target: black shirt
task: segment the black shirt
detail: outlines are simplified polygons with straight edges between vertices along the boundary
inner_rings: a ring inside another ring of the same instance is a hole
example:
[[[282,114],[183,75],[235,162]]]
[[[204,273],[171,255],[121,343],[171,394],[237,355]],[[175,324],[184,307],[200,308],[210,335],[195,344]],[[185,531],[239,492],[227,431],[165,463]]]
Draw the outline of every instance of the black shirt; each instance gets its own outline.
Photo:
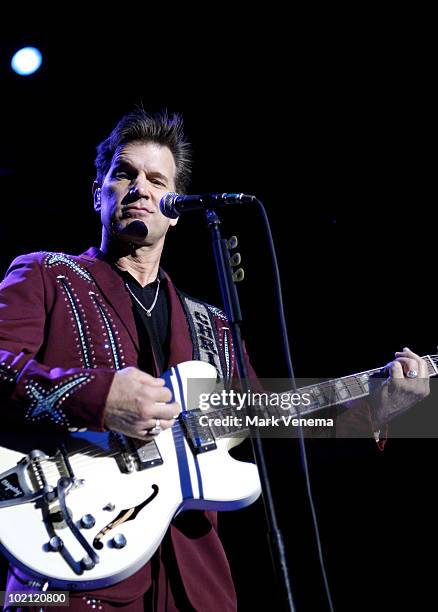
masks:
[[[154,362],[158,368],[160,373],[167,369],[169,358],[170,346],[169,301],[167,289],[167,280],[163,273],[160,269],[156,280],[143,287],[138,282],[130,273],[116,268],[124,281],[131,298],[140,345],[140,357],[139,368],[151,374],[154,374]],[[149,317],[145,310],[149,310],[157,295],[157,300]]]

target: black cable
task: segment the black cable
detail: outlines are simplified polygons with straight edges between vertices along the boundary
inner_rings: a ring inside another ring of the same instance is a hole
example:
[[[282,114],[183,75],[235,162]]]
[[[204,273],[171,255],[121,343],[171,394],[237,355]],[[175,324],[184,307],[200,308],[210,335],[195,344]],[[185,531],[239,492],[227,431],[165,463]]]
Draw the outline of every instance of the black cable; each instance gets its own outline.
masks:
[[[289,377],[291,381],[293,391],[297,392],[296,382],[292,364],[288,339],[288,334],[284,311],[280,274],[273,239],[271,229],[265,208],[260,200],[254,199],[262,216],[267,237],[274,273],[275,292],[277,301],[278,309],[277,314],[279,319],[281,330],[283,350]],[[310,506],[320,565],[326,594],[330,611],[334,612],[333,604],[328,581],[322,549],[319,528],[311,486],[308,463],[303,431],[300,423],[298,428],[299,434],[299,446],[305,478],[307,494]]]
[[[240,326],[242,319],[238,294],[232,276],[231,268],[227,260],[229,256],[226,241],[222,238],[219,227],[221,222],[215,211],[207,208],[206,213],[208,227],[211,233],[213,250],[215,258],[219,282],[224,305],[231,329],[238,373],[243,390],[248,398],[251,388],[243,348]],[[258,428],[255,428],[250,435],[250,439],[254,456],[259,473],[271,552],[274,568],[278,582],[279,592],[282,607],[290,612],[295,611],[282,534],[278,524],[274,499],[272,494],[270,480],[263,447]]]

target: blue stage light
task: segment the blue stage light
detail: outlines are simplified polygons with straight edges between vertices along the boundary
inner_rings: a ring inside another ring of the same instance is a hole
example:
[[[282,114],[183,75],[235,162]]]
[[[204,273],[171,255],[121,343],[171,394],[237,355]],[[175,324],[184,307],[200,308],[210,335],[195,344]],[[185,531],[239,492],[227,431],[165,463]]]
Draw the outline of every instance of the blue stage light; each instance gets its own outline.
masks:
[[[40,68],[42,61],[42,54],[36,47],[24,47],[15,53],[11,61],[11,67],[16,73],[23,76],[27,76],[34,73]]]

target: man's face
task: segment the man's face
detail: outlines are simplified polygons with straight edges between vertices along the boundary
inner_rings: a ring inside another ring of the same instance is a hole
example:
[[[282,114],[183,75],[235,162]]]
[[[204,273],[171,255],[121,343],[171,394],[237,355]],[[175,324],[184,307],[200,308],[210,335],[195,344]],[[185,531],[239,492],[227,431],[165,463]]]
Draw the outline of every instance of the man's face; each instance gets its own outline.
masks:
[[[96,210],[100,212],[105,233],[113,239],[133,242],[139,246],[153,245],[164,242],[165,235],[170,225],[175,225],[176,221],[163,216],[159,207],[161,197],[168,191],[175,191],[174,179],[176,170],[174,158],[168,147],[153,143],[133,142],[119,148],[114,155],[110,168],[104,179],[101,187],[100,202],[95,205]],[[147,236],[138,231],[139,223],[129,226],[136,220],[143,222],[148,228]]]

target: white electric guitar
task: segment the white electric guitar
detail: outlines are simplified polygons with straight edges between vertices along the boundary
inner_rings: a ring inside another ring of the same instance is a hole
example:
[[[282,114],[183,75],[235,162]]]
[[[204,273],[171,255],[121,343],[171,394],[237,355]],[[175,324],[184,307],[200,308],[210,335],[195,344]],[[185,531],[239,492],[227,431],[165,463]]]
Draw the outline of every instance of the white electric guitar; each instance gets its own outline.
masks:
[[[214,391],[217,371],[210,364],[191,360],[171,369],[162,376],[182,407],[182,412],[172,428],[165,430],[148,443],[111,432],[102,433],[86,431],[62,435],[59,439],[36,437],[34,433],[0,434],[0,549],[11,562],[37,578],[49,581],[50,587],[68,590],[92,590],[116,583],[131,575],[149,560],[159,545],[172,519],[180,512],[188,509],[209,510],[233,510],[252,504],[261,492],[256,465],[234,460],[227,452],[242,440],[243,435],[232,437],[233,427],[220,425],[200,426],[198,406],[186,406],[188,379],[205,379],[204,391]],[[311,396],[311,404],[299,408],[299,417],[329,406],[368,395],[368,379],[377,369],[299,389]],[[431,377],[438,374],[438,355],[424,357]],[[225,408],[221,408],[215,413],[223,417]],[[209,416],[216,412],[209,408]]]

